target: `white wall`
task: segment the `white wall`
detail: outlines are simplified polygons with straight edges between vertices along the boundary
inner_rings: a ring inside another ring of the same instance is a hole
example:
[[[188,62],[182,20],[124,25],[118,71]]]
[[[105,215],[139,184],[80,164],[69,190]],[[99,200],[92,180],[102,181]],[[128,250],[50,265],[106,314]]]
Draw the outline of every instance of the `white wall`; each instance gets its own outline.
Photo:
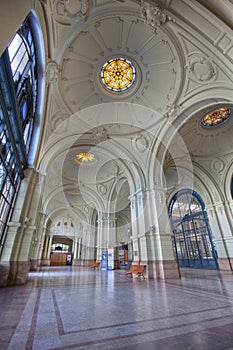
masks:
[[[7,46],[12,37],[16,33],[19,28],[21,24],[28,14],[31,8],[31,0],[2,0],[0,4],[0,34],[1,32],[0,41],[0,56]]]

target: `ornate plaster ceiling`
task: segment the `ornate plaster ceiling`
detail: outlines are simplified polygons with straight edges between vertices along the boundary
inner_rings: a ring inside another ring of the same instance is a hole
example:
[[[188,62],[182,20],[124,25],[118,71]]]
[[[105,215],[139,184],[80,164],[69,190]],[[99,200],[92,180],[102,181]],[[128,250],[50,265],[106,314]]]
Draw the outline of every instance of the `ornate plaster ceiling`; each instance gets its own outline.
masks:
[[[154,109],[163,113],[167,104],[173,104],[179,92],[180,84],[180,62],[175,45],[165,30],[161,26],[155,29],[143,20],[139,13],[133,14],[123,13],[120,11],[114,14],[110,13],[104,17],[100,14],[96,19],[86,24],[85,29],[79,31],[75,37],[69,44],[64,53],[61,62],[61,74],[58,82],[61,95],[66,104],[73,113],[89,106],[112,101],[125,101],[140,104]],[[110,93],[105,90],[100,82],[100,71],[104,63],[113,57],[124,57],[130,59],[134,64],[136,68],[136,82],[133,87],[124,93],[116,94]],[[167,20],[165,15],[164,21]]]
[[[86,202],[91,204],[91,199],[85,196],[85,191],[79,187],[84,182],[95,190],[100,198],[106,199],[113,183],[121,189],[120,196],[124,193],[122,208],[127,205],[130,191],[126,184],[117,185],[117,176],[123,176],[115,162],[113,149],[106,147],[101,151],[97,146],[108,139],[122,137],[122,141],[129,140],[135,141],[133,147],[126,147],[124,151],[114,154],[125,156],[130,149],[132,159],[136,154],[139,166],[144,167],[145,149],[150,153],[151,137],[157,138],[157,130],[168,120],[171,125],[178,116],[187,120],[181,127],[177,124],[182,141],[181,146],[185,145],[191,157],[214,157],[218,154],[226,153],[232,149],[232,138],[233,118],[216,128],[204,129],[200,123],[201,117],[215,107],[200,108],[202,100],[205,107],[209,98],[215,106],[218,100],[227,101],[223,95],[218,95],[218,91],[225,91],[232,86],[231,70],[224,66],[222,52],[232,59],[231,40],[226,34],[223,27],[212,21],[212,17],[200,7],[198,1],[190,5],[187,1],[173,0],[157,1],[166,11],[160,11],[154,1],[114,1],[110,0],[76,1],[50,0],[54,33],[54,57],[47,61],[47,82],[52,85],[53,96],[50,100],[49,117],[52,133],[62,119],[65,123],[72,114],[77,122],[66,134],[66,126],[55,139],[57,147],[65,151],[64,143],[68,147],[66,156],[62,161],[62,182],[67,202],[81,207]],[[130,59],[136,67],[136,82],[133,87],[123,94],[113,94],[106,91],[100,82],[100,71],[104,63],[110,59],[118,56]],[[87,151],[93,148],[98,151],[94,162],[91,166],[81,167],[73,160],[78,151]],[[187,109],[191,103],[197,107],[195,111],[183,117],[184,105]],[[175,138],[168,151],[178,148]],[[213,56],[213,49],[218,51],[219,55]],[[191,23],[194,15],[196,23]],[[143,129],[150,132],[142,134]],[[55,174],[61,163],[58,163]],[[174,15],[174,22],[170,15]]]
[[[205,114],[219,108],[217,105],[197,113],[191,118],[180,128],[179,133],[183,139],[191,155],[197,157],[212,157],[220,155],[224,155],[232,151],[233,117],[232,113],[227,121],[222,124],[212,127],[206,128],[201,125],[201,120]],[[221,108],[223,105],[221,103]]]

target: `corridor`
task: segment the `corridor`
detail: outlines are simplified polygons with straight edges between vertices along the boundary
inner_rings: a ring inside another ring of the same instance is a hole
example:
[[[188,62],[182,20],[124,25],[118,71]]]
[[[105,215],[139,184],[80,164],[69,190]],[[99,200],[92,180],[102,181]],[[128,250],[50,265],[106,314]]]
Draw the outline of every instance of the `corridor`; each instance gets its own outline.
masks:
[[[124,270],[107,271],[93,270],[87,267],[77,267],[73,266],[59,267],[41,267],[39,272],[30,273],[27,285],[8,287],[0,289],[0,304],[1,308],[0,319],[0,350],[15,350],[102,349],[145,350],[201,350],[228,350],[233,349],[233,278],[232,273],[206,270],[182,270],[182,278],[178,280],[157,281],[140,279],[127,277]]]

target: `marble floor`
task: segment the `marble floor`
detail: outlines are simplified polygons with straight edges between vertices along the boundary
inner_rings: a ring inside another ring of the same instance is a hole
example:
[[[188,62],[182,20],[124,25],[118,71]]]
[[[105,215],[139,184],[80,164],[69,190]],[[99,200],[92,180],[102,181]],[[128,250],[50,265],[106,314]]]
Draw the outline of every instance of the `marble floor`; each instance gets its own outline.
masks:
[[[23,286],[0,288],[0,350],[53,350],[80,349],[163,350],[233,350],[233,276],[231,272],[224,272],[205,270],[182,270],[182,278],[178,280],[156,281],[126,277],[124,270],[107,271],[95,270],[85,267],[65,266],[67,267],[43,267],[37,272],[30,273],[28,283]]]

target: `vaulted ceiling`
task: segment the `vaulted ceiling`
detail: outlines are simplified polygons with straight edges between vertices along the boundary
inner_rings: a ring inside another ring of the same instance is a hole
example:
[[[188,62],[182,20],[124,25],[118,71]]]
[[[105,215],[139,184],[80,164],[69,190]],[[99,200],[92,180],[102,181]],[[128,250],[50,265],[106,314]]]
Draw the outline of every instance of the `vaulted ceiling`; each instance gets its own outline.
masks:
[[[117,198],[115,209],[120,212],[128,208],[132,184],[137,181],[129,163],[134,163],[135,168],[140,167],[143,175],[139,183],[148,172],[148,160],[153,152],[157,152],[156,140],[161,137],[160,141],[167,150],[164,154],[162,167],[168,171],[172,150],[176,149],[175,156],[180,157],[185,148],[191,158],[196,161],[200,158],[217,157],[232,151],[232,138],[233,118],[215,128],[204,128],[200,122],[204,115],[223,106],[232,107],[232,62],[233,58],[232,33],[230,29],[230,15],[227,11],[226,2],[211,2],[213,6],[210,12],[210,5],[208,1],[180,0],[147,1],[121,0],[115,1],[103,0],[83,1],[71,0],[50,0],[41,2],[37,9],[43,25],[47,63],[46,77],[48,102],[45,110],[47,123],[44,130],[44,138],[39,165],[40,170],[48,173],[49,182],[45,196],[50,213],[56,213],[62,208],[75,208],[83,214],[90,205],[93,209],[105,207],[104,202]],[[132,62],[136,71],[135,83],[126,92],[116,93],[106,90],[101,81],[100,72],[106,62],[117,57],[126,58]],[[94,162],[84,165],[77,162],[76,155],[81,152],[92,152],[95,156]],[[170,139],[163,141],[161,130],[170,130]],[[181,151],[177,153],[177,131],[182,140]],[[63,188],[63,193],[57,189]]]

